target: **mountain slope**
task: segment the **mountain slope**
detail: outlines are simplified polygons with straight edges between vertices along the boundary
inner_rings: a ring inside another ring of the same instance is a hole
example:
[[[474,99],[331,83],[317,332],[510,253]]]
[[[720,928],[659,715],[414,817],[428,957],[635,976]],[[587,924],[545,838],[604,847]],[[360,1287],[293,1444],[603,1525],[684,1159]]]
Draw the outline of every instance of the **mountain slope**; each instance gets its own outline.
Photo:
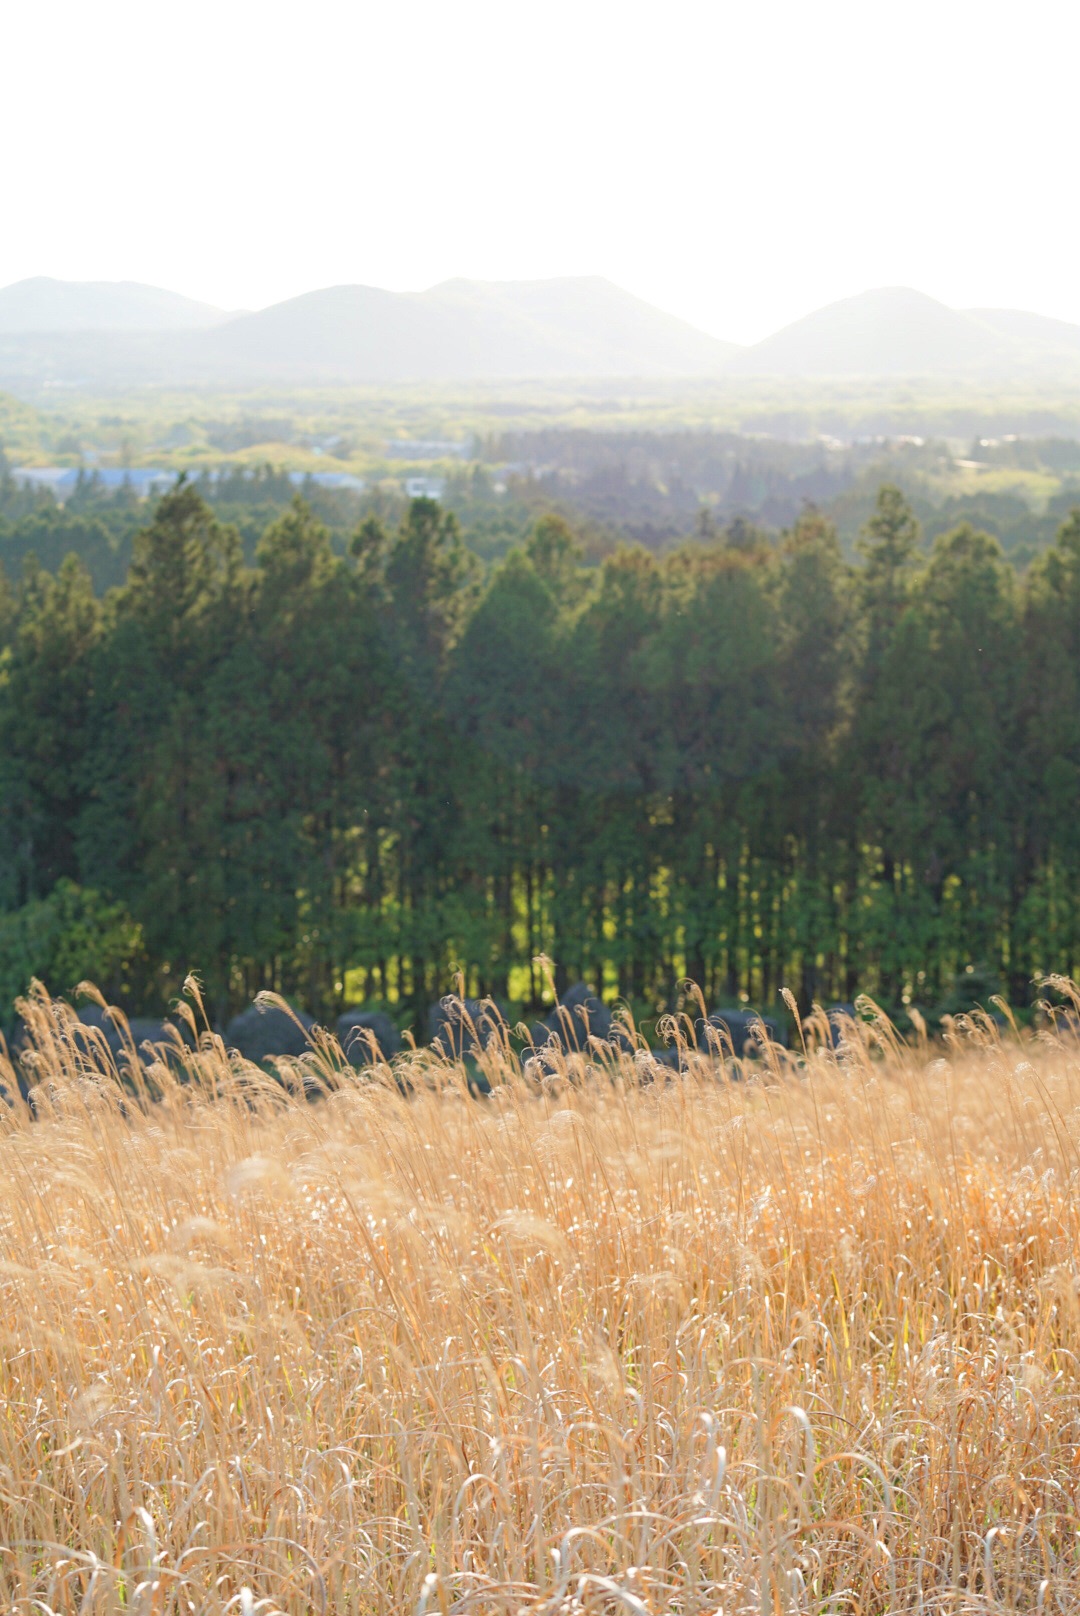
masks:
[[[1080,325],[1050,317],[1012,309],[973,309],[965,311],[968,316],[996,333],[999,337],[1024,346],[1031,354],[1055,359],[1070,355],[1080,356]]]
[[[508,381],[533,379],[634,380],[753,376],[884,379],[903,376],[1046,380],[1080,375],[1080,326],[1016,310],[955,310],[907,288],[882,288],[828,305],[745,350],[719,341],[597,276],[510,282],[451,280],[418,293],[400,294],[371,286],[343,285],[314,291],[251,314],[231,315],[166,291],[132,282],[75,283],[38,277],[0,290],[0,383],[16,387],[117,385],[146,382],[209,385]]]
[[[0,334],[19,334],[102,331],[155,332],[204,329],[219,323],[228,317],[223,311],[163,289],[134,282],[82,282],[64,281],[42,276],[22,280],[0,290]]]
[[[529,282],[491,283],[454,280],[417,294],[396,294],[378,288],[346,285],[319,290],[230,321],[206,336],[201,348],[207,359],[267,375],[313,374],[355,381],[427,381],[572,376],[686,376],[718,373],[734,349],[597,277]]]
[[[413,366],[435,334],[434,328],[415,318],[399,296],[379,288],[355,285],[343,285],[310,292],[227,322],[206,337],[201,345],[207,357],[257,371],[351,374],[368,369],[379,370],[396,355],[407,369]]]
[[[972,315],[953,310],[929,296],[908,288],[886,288],[869,291],[823,307],[736,356],[728,368],[743,374],[782,375],[855,375],[864,376],[929,375],[1016,368],[1027,357],[1025,345],[1009,332],[999,330]]]
[[[661,311],[602,277],[568,277],[532,281],[482,282],[457,279],[440,284],[419,296],[426,306],[473,313],[479,325],[494,331],[496,323],[515,328],[519,342],[533,351],[537,343],[543,344],[535,359],[548,364],[553,353],[576,359],[584,374],[706,375],[716,373],[738,349],[738,345],[710,337],[689,323]]]

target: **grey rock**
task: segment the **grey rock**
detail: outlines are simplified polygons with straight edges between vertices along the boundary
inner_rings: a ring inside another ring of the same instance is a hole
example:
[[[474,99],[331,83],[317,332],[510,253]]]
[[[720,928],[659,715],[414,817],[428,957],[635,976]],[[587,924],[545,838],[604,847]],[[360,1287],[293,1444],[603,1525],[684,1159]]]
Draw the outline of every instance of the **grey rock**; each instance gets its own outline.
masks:
[[[633,1054],[633,1070],[636,1081],[640,1084],[664,1083],[668,1081],[671,1071],[679,1069],[677,1059],[674,1066],[664,1057],[668,1052],[664,1050],[638,1048]]]
[[[838,1003],[828,1007],[826,1014],[830,1029],[828,1047],[835,1049],[839,1047],[847,1033],[847,1023],[858,1019],[854,1003]]]
[[[359,1007],[345,1010],[336,1020],[336,1033],[338,1041],[352,1067],[361,1068],[379,1061],[388,1061],[399,1051],[401,1043],[399,1031],[388,1014],[382,1011],[366,1011]]]
[[[141,1060],[147,1055],[144,1045],[163,1046],[165,1057],[175,1054],[175,1064],[180,1065],[179,1054],[176,1050],[177,1033],[185,1045],[192,1047],[191,1033],[184,1024],[156,1018],[138,1017],[127,1018],[127,1037],[122,1033],[121,1026],[111,1013],[91,1004],[78,1011],[78,1023],[90,1033],[101,1035],[79,1038],[80,1048],[102,1069],[112,1066],[118,1069],[124,1065],[127,1050],[132,1044]],[[108,1051],[107,1059],[101,1048],[102,1039]]]
[[[28,1029],[20,1016],[16,1016],[5,1040],[7,1060],[10,1064],[13,1081],[11,1085],[0,1075],[0,1099],[9,1106],[14,1106],[17,1095],[24,1101],[30,1100],[31,1082],[22,1064],[22,1054],[30,1048]]]
[[[111,1052],[122,1049],[122,1040],[120,1031],[111,1015],[96,1005],[90,1005],[80,1009],[77,1014],[77,1020],[81,1027],[89,1029],[101,1035]],[[98,1040],[79,1040],[84,1046],[97,1045]]]
[[[612,1043],[623,1052],[632,1050],[633,1042],[622,1023],[615,1020],[609,1007],[582,981],[570,988],[544,1020],[532,1029],[533,1043],[539,1047],[556,1036],[564,1051],[585,1052],[589,1047],[589,1040],[593,1038]]]
[[[465,1056],[473,1056],[487,1049],[492,1042],[503,1038],[507,1029],[505,1017],[498,1006],[487,1000],[460,999],[453,995],[448,995],[429,1008],[428,1023],[429,1040],[435,1050],[447,1058],[459,1059]]]
[[[9,1058],[17,1062],[23,1050],[30,1045],[29,1031],[26,1023],[21,1016],[16,1015],[13,1019],[5,1040]]]
[[[703,1051],[722,1049],[726,1055],[729,1038],[733,1055],[740,1058],[758,1053],[761,1027],[769,1041],[782,1045],[784,1041],[779,1024],[771,1018],[761,1016],[756,1012],[740,1008],[723,1008],[711,1013],[704,1022],[699,1020],[696,1024],[699,1048]]]
[[[312,1048],[310,1036],[315,1024],[313,1018],[298,1010],[291,1015],[273,1005],[265,1008],[253,1005],[229,1021],[225,1031],[225,1046],[236,1049],[244,1059],[254,1064],[261,1064],[273,1057],[285,1056],[299,1058]]]

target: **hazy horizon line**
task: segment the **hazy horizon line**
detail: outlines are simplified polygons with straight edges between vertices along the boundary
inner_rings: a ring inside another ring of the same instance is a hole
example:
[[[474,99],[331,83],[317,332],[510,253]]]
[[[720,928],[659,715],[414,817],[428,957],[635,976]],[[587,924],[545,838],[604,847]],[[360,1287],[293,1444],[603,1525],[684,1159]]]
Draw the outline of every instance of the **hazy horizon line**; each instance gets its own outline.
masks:
[[[882,280],[803,307],[800,313],[783,317],[752,337],[735,338],[716,326],[634,289],[624,281],[601,271],[592,270],[553,274],[498,276],[453,273],[426,283],[392,286],[365,279],[332,279],[262,301],[255,299],[241,305],[186,291],[161,281],[145,280],[132,276],[64,276],[41,271],[0,283],[0,295],[20,285],[42,280],[65,286],[139,287],[166,293],[211,310],[229,320],[257,314],[304,297],[341,288],[358,287],[404,297],[419,297],[456,282],[497,287],[570,281],[600,281],[699,331],[702,335],[742,348],[751,348],[821,310],[877,292],[911,291],[957,313],[1021,312],[1070,325],[1080,325],[1080,320],[1032,304],[1017,302],[954,302],[909,282]]]

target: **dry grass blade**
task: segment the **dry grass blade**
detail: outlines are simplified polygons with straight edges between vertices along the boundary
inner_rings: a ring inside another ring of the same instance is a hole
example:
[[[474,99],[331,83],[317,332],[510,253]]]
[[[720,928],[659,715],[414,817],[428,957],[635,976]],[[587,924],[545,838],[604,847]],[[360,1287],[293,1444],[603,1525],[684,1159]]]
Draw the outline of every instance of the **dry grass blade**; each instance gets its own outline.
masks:
[[[1068,1029],[1026,1041],[972,1018],[943,1045],[906,1047],[872,1004],[834,1034],[818,1012],[804,1020],[805,1053],[731,1066],[702,1053],[685,1073],[648,1071],[632,1052],[560,1057],[543,1083],[522,1074],[505,1042],[486,1051],[491,1098],[474,1099],[462,1068],[423,1051],[360,1074],[321,1036],[295,1071],[259,1072],[204,1033],[199,1048],[125,1052],[122,1074],[40,989],[26,1005],[25,1097],[5,1066],[0,1166],[0,1603],[12,1611],[190,1613],[641,1613],[888,1616],[1080,1609],[1080,1289],[1077,1278],[1080,1045]]]

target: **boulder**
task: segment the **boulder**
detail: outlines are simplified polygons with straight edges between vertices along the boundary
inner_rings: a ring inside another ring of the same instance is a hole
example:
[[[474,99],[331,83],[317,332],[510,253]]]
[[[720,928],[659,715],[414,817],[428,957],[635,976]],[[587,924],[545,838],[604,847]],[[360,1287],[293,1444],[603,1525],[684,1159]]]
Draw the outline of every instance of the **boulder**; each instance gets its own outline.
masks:
[[[677,1059],[673,1062],[667,1058],[669,1051],[651,1048],[638,1048],[633,1054],[633,1071],[637,1082],[642,1085],[667,1082],[672,1072],[681,1070]]]
[[[622,1051],[632,1051],[633,1042],[622,1023],[615,1020],[609,1007],[582,981],[570,988],[546,1018],[532,1029],[532,1041],[538,1048],[556,1036],[564,1051],[585,1052],[590,1039],[595,1038],[612,1043]]]
[[[121,1027],[111,1014],[91,1004],[79,1010],[78,1019],[82,1026],[100,1033],[114,1062],[119,1061],[130,1042],[141,1055],[145,1044],[165,1045],[173,1049],[177,1030],[185,1044],[191,1045],[191,1035],[186,1027],[163,1019],[143,1017],[127,1018],[127,1037],[123,1034]],[[97,1040],[88,1040],[84,1046],[97,1045]]]
[[[582,981],[572,986],[544,1020],[548,1028],[559,1037],[564,1049],[582,1051],[591,1037],[607,1041],[611,1033],[613,1017],[609,1007]]]
[[[711,1013],[704,1022],[699,1019],[696,1024],[698,1046],[704,1052],[721,1050],[727,1055],[729,1039],[733,1056],[740,1058],[758,1053],[762,1025],[767,1040],[780,1044],[784,1042],[779,1024],[773,1019],[761,1016],[756,1012],[741,1008],[723,1008]]]
[[[28,1026],[20,1015],[15,1015],[11,1023],[5,1039],[6,1046],[9,1059],[17,1063],[24,1049],[29,1047],[30,1042]]]
[[[108,1048],[110,1054],[115,1060],[123,1049],[123,1040],[119,1029],[111,1015],[96,1005],[88,1005],[76,1012],[79,1025],[101,1035],[101,1039],[96,1038],[78,1039],[80,1048],[93,1050],[100,1049],[100,1043],[102,1038]]]
[[[310,1036],[315,1024],[313,1018],[300,1011],[294,1011],[290,1014],[275,1006],[262,1007],[256,1004],[234,1017],[225,1028],[225,1046],[236,1049],[244,1059],[254,1064],[261,1064],[274,1057],[285,1056],[299,1058],[312,1048]]]
[[[827,1007],[826,1014],[830,1029],[828,1048],[837,1049],[847,1033],[847,1023],[858,1019],[854,1003],[840,1003]]]
[[[498,1006],[487,1000],[461,999],[453,995],[447,995],[429,1009],[428,1029],[431,1046],[444,1057],[456,1059],[477,1054],[487,1048],[494,1039],[502,1039],[508,1030],[506,1020]]]
[[[18,1096],[27,1101],[30,1095],[30,1083],[21,1062],[22,1051],[28,1047],[27,1029],[21,1017],[15,1017],[9,1036],[5,1040],[5,1054],[10,1067],[11,1084],[0,1070],[0,1100],[10,1107],[14,1105]]]
[[[357,1007],[345,1011],[337,1018],[336,1027],[337,1039],[351,1066],[359,1068],[373,1064],[377,1061],[388,1061],[399,1051],[401,1042],[399,1031],[388,1014],[377,1010],[367,1011]]]

